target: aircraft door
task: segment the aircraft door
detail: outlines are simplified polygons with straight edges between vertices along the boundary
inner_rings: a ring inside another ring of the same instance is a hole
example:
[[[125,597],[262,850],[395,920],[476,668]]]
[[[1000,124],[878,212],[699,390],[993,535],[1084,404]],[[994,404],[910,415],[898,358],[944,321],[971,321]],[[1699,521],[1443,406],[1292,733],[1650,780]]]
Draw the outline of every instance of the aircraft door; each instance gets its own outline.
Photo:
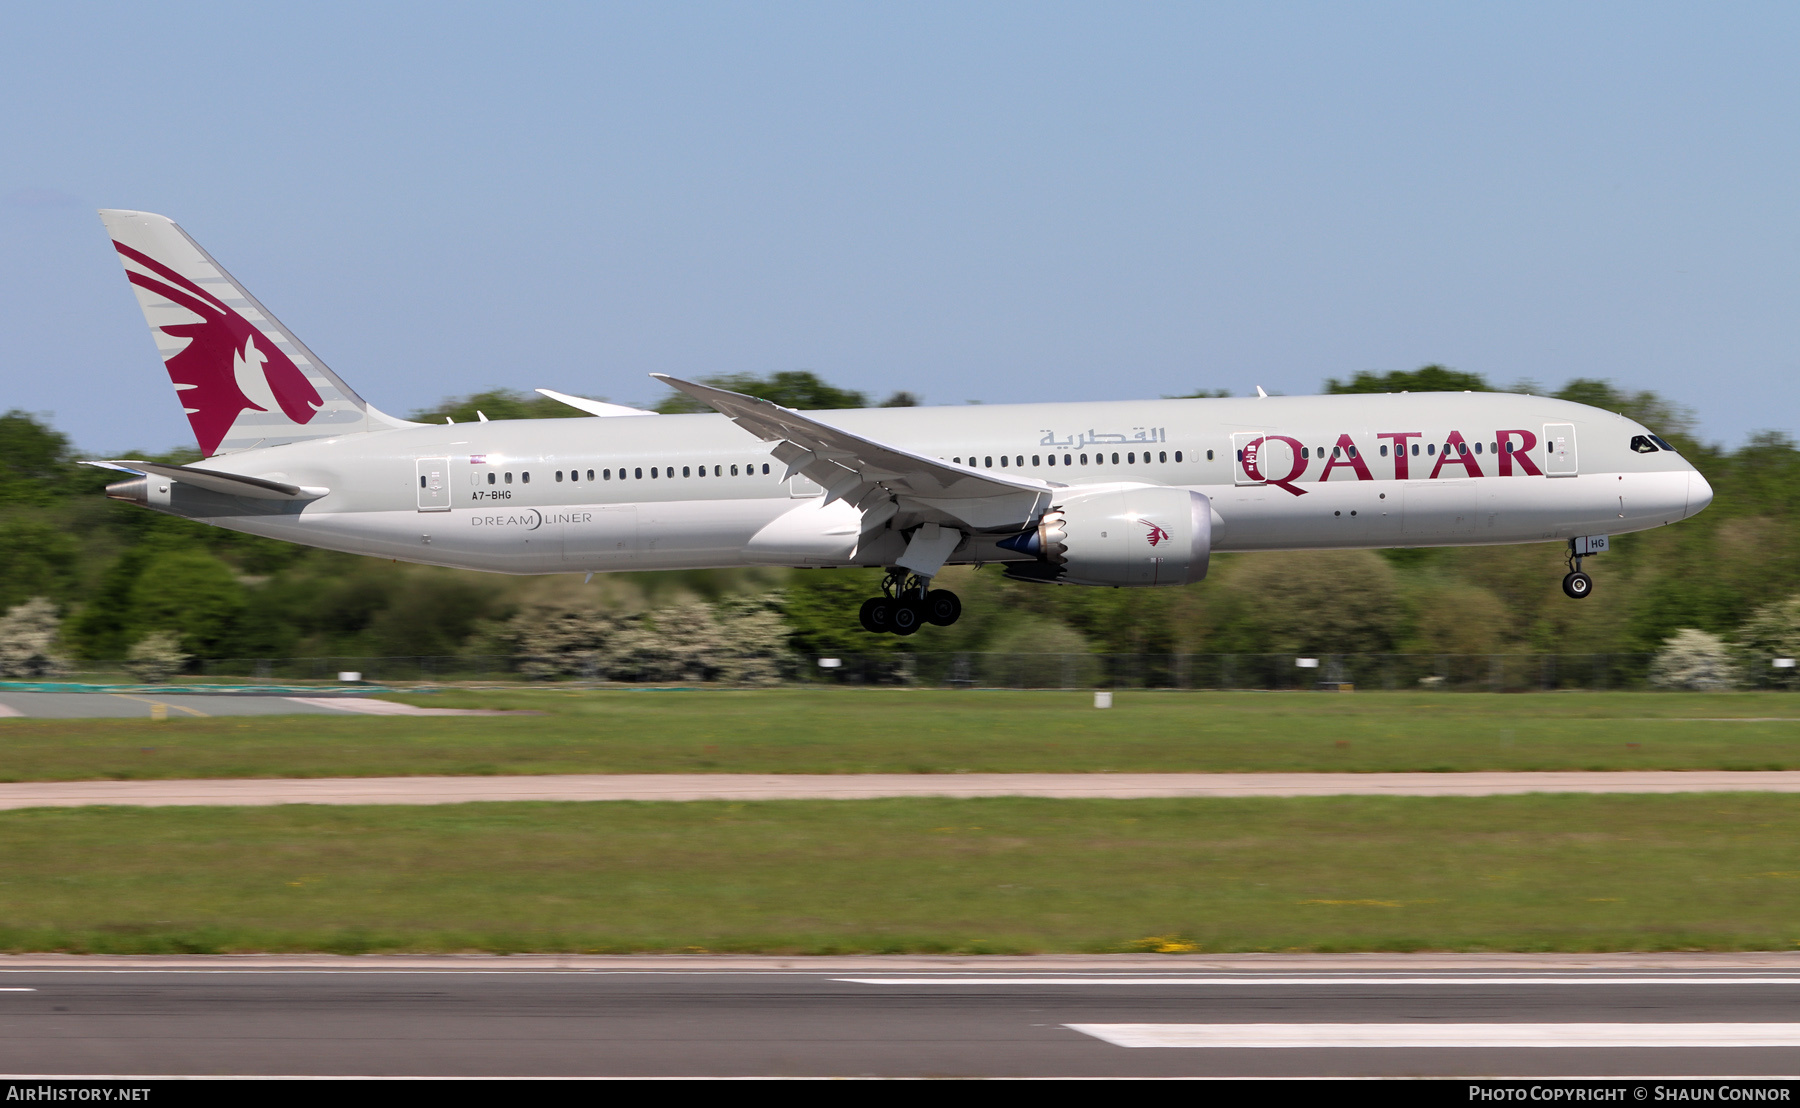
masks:
[[[1260,466],[1258,456],[1268,445],[1264,432],[1237,432],[1230,435],[1234,457],[1232,470],[1236,486],[1265,484],[1266,467]],[[1251,465],[1246,468],[1247,450]],[[1253,477],[1252,471],[1259,475]]]
[[[448,511],[451,507],[451,494],[449,478],[449,458],[421,458],[416,460],[416,479],[417,503],[419,511]]]
[[[1546,452],[1545,476],[1560,477],[1577,476],[1579,471],[1575,427],[1572,423],[1544,424],[1544,441]]]

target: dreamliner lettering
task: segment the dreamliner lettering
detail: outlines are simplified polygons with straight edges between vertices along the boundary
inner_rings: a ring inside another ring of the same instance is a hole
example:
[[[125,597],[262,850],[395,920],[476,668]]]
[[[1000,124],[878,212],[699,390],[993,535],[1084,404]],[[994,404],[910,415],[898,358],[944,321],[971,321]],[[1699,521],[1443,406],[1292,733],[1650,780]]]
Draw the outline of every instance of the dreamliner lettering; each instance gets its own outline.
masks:
[[[544,513],[536,509],[527,509],[523,512],[469,516],[471,527],[521,527],[527,530],[535,530],[545,524],[592,523],[594,518],[592,512],[574,511]]]

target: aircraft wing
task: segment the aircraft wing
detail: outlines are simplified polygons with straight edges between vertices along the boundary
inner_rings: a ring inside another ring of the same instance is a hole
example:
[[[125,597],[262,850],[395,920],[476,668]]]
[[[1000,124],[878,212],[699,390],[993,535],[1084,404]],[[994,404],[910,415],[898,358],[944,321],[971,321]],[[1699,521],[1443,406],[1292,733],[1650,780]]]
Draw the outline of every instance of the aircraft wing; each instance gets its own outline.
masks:
[[[863,510],[865,531],[897,515],[908,516],[901,524],[936,522],[976,531],[1014,531],[1029,525],[1048,505],[1053,490],[1060,487],[1041,480],[953,464],[870,439],[768,401],[659,374],[654,378],[714,408],[763,441],[778,443],[772,454],[788,466],[787,477],[799,472],[825,488],[827,503],[840,498]]]
[[[189,466],[131,460],[92,461],[87,464],[123,472],[153,474],[225,494],[260,499],[290,500],[317,499],[330,493],[327,488],[296,485],[286,482]]]

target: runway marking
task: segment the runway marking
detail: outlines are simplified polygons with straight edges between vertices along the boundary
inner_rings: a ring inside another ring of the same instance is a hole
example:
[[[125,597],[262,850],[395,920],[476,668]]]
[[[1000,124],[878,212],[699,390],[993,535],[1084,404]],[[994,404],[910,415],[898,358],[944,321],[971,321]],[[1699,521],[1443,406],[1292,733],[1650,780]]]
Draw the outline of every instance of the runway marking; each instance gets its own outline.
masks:
[[[1071,1029],[1126,1048],[1308,1049],[1381,1048],[1731,1048],[1800,1046],[1800,1023],[1400,1023],[1276,1024],[1064,1024]]]
[[[187,707],[136,695],[123,693],[111,693],[112,696],[141,702],[151,705],[153,709],[158,706],[186,713],[194,717],[207,718],[208,713]]]
[[[0,992],[34,992],[38,989],[29,987],[0,987]]]
[[[4,703],[0,703],[0,718],[25,718],[25,713]]]
[[[487,715],[544,715],[542,711],[425,708],[403,703],[369,698],[323,698],[290,696],[283,699],[299,704],[343,712],[387,716],[464,716]]]
[[[1003,985],[1063,986],[1068,985],[1202,985],[1211,986],[1348,985],[1369,986],[1422,985],[1447,986],[1496,985],[1738,985],[1769,984],[1800,985],[1800,976],[1715,977],[1700,976],[1678,977],[1558,976],[1544,977],[1295,977],[1273,976],[1246,977],[1194,976],[1115,977],[1091,976],[1045,977],[836,977],[839,982],[878,985],[998,986]]]

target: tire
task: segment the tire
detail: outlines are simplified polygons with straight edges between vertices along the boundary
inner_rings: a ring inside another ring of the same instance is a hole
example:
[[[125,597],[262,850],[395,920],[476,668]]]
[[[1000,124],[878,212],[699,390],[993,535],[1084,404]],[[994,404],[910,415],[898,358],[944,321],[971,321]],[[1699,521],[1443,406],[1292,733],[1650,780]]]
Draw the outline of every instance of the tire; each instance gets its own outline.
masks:
[[[1566,575],[1562,583],[1563,592],[1572,599],[1583,599],[1592,594],[1593,584],[1591,577],[1584,572],[1576,571]]]
[[[917,632],[925,622],[923,607],[919,602],[911,600],[892,601],[889,627],[894,633],[903,636],[909,636]]]
[[[948,626],[955,623],[960,616],[962,606],[959,598],[952,592],[940,589],[928,592],[924,598],[924,609],[925,617],[930,623],[940,626]]]
[[[893,602],[885,597],[875,597],[864,601],[859,613],[859,622],[866,631],[878,634],[892,631],[892,612]]]

